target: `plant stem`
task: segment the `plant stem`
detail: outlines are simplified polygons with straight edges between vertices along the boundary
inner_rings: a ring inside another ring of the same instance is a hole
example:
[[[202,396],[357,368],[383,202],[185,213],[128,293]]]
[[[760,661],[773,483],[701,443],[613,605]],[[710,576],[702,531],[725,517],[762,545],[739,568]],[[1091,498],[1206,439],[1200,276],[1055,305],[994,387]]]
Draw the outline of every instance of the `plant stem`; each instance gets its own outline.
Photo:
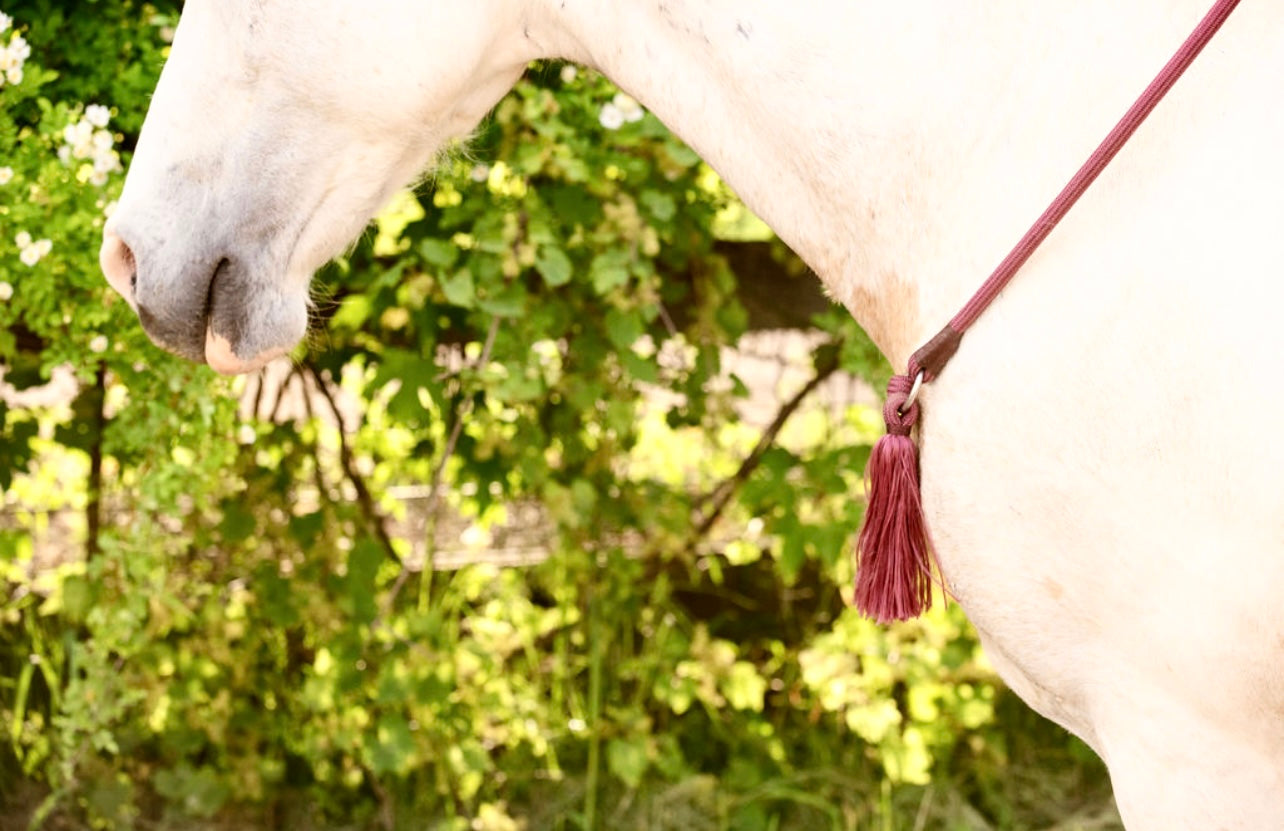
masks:
[[[88,476],[88,499],[86,507],[87,534],[86,545],[86,561],[94,558],[100,551],[100,540],[102,513],[103,436],[108,420],[105,410],[106,396],[106,365],[100,361],[96,370],[93,397],[95,420],[93,438],[90,450],[90,468]]]
[[[584,831],[595,831],[601,743],[601,727],[600,720],[602,693],[603,636],[599,612],[599,605],[596,590],[596,580],[591,580],[587,590],[588,599],[589,673],[589,709],[590,741],[588,751],[584,816]]]

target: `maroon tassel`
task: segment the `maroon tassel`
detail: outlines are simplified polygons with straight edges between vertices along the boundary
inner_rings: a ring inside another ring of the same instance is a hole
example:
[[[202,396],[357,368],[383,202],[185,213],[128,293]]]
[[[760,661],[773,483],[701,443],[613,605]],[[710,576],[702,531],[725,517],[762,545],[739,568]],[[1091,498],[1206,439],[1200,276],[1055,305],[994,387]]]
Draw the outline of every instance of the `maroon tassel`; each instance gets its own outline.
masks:
[[[921,505],[917,448],[910,434],[918,414],[917,401],[904,408],[914,381],[908,375],[891,378],[884,413],[888,433],[874,445],[867,467],[868,503],[857,546],[859,555],[855,600],[859,612],[881,623],[910,619],[930,608],[932,580],[929,542]]]

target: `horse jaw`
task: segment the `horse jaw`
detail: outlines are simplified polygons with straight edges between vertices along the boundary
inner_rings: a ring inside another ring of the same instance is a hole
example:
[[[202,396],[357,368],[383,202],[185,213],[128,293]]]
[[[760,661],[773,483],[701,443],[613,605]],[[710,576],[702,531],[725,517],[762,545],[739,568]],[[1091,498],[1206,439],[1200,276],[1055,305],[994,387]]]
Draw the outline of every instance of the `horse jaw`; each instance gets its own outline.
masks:
[[[398,0],[376,0],[361,7],[338,0],[259,3],[248,0],[191,0],[185,7],[117,207],[106,226],[100,261],[111,285],[134,307],[148,336],[163,348],[226,373],[249,372],[291,349],[306,333],[311,275],[352,241],[395,190],[416,178],[446,142],[467,134],[518,78],[531,55],[521,49],[520,31],[510,37],[493,26],[495,0],[445,5],[393,27],[386,24],[410,13]]]

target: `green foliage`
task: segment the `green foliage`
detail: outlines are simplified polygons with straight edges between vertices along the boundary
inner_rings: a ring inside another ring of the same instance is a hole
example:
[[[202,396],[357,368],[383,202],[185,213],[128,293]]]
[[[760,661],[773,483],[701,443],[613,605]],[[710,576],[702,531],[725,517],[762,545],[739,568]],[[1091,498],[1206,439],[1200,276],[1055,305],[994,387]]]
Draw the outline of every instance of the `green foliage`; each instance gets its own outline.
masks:
[[[96,273],[97,236],[122,180],[106,150],[132,147],[176,11],[173,5],[101,0],[84,16],[38,0],[7,7],[32,47],[21,81],[0,86],[0,162],[12,170],[0,197],[0,358],[7,383],[27,388],[69,364],[82,385],[70,406],[0,409],[0,729],[0,804],[20,778],[45,788],[34,824],[57,814],[94,827],[306,827],[475,829],[1031,827],[1100,792],[1101,772],[1047,725],[1007,731],[994,714],[1009,703],[957,608],[941,606],[922,621],[880,629],[847,609],[851,539],[861,516],[861,474],[876,425],[869,409],[799,413],[769,442],[734,419],[743,384],[723,382],[723,354],[746,330],[734,275],[714,249],[714,231],[738,239],[763,233],[695,154],[600,77],[567,66],[535,67],[468,147],[443,163],[430,190],[399,195],[361,245],[328,271],[312,350],[299,358],[292,379],[311,390],[308,417],[288,421],[237,410],[244,388],[158,352]],[[826,339],[813,356],[814,370],[885,381],[887,367],[845,312],[816,320]],[[1055,759],[1047,778],[1067,784],[1058,799],[1031,799],[1012,770],[1036,754]],[[500,568],[495,541],[523,527],[538,532],[539,563]],[[36,557],[55,517],[74,517],[55,558]],[[336,399],[359,402],[361,425],[341,424]],[[108,138],[96,138],[103,113],[87,104],[112,106]],[[392,496],[409,488],[428,493],[419,503]]]

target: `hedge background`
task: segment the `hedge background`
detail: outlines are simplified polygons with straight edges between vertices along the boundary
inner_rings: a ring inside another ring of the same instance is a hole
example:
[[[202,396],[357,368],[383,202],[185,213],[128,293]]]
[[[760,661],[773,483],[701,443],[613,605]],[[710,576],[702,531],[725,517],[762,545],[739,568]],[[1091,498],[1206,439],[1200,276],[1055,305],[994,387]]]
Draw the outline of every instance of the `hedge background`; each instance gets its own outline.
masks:
[[[570,65],[535,65],[469,145],[452,154],[427,186],[399,195],[350,254],[322,273],[309,345],[262,377],[229,381],[157,351],[96,271],[97,245],[179,13],[173,2],[6,0],[0,45],[0,321],[0,734],[0,827],[367,829],[1117,829],[1102,767],[1084,747],[1030,713],[995,679],[959,609],[941,604],[923,620],[881,629],[848,609],[864,461],[879,424],[868,394],[817,403],[816,389],[880,387],[888,369],[852,320],[818,296],[814,280],[680,140],[601,77]],[[794,367],[766,387],[769,406],[743,418],[765,382],[735,374],[750,338]],[[806,332],[765,342],[758,330],[785,326]]]

